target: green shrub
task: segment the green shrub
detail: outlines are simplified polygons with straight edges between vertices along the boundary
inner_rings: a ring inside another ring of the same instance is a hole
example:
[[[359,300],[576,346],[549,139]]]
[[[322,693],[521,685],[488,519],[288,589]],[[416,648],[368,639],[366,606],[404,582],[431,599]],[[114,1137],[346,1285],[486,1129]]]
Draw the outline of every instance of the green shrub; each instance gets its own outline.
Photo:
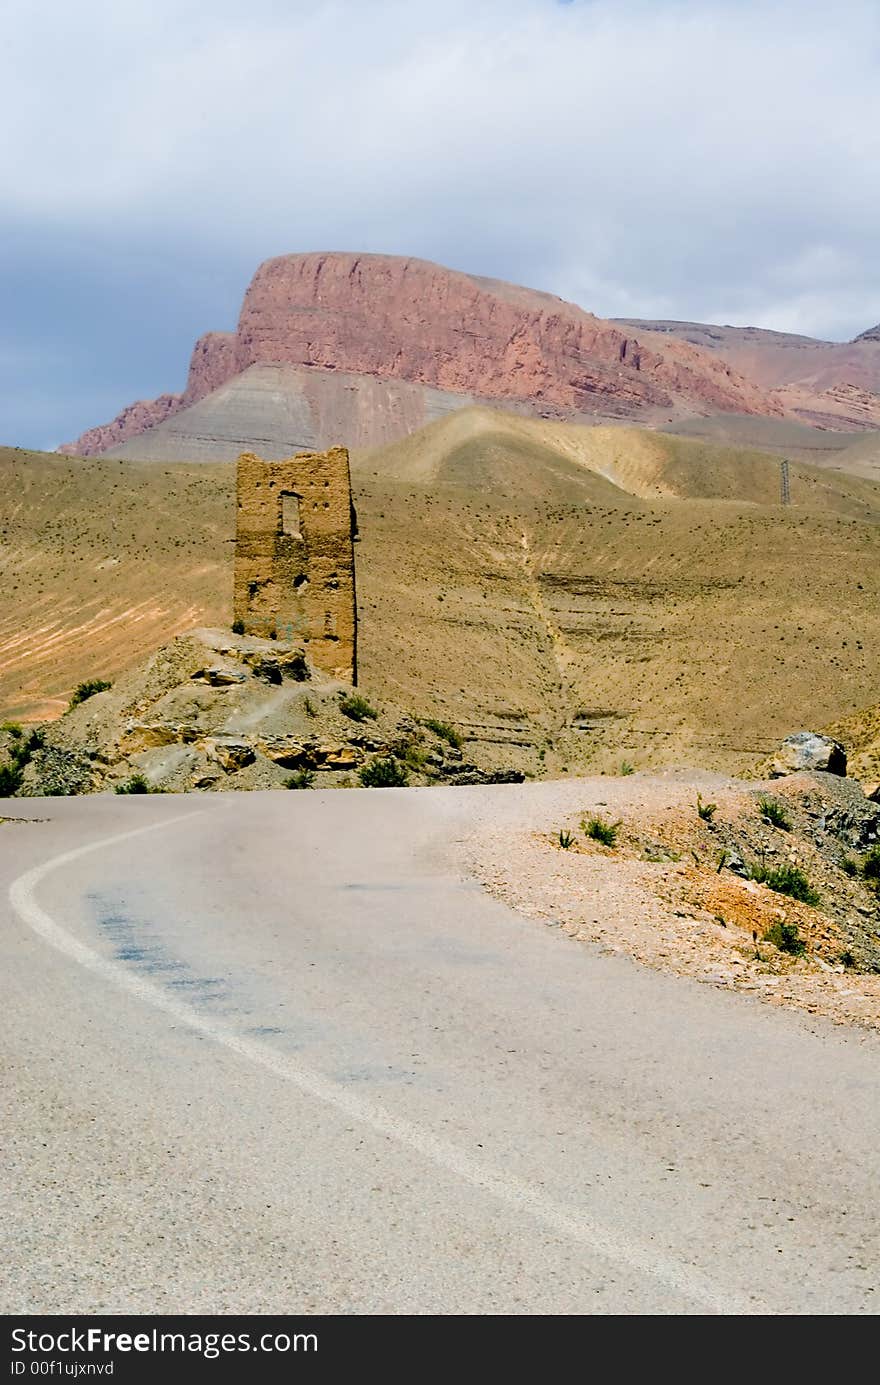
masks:
[[[806,946],[795,923],[778,920],[771,925],[764,933],[764,940],[774,945],[778,950],[794,956],[801,956],[806,950]]]
[[[307,769],[300,769],[288,777],[284,782],[284,787],[289,790],[303,790],[311,788],[314,782],[315,776],[314,771]]]
[[[875,845],[868,852],[862,861],[862,872],[866,879],[873,880],[880,880],[880,845]]]
[[[444,740],[455,748],[460,749],[462,745],[462,738],[459,732],[449,723],[432,718],[425,718],[421,723],[440,738]]]
[[[408,766],[416,772],[421,772],[426,764],[428,752],[425,747],[415,740],[410,740],[406,745],[403,754],[403,758]]]
[[[317,711],[315,705],[309,697],[305,697],[303,700],[303,708],[307,716],[313,718],[317,716]]]
[[[778,867],[768,868],[763,863],[752,867],[751,877],[758,882],[766,884],[771,890],[807,904],[816,905],[819,901],[819,896],[810,883],[807,877],[800,868],[787,863]]]
[[[572,833],[564,828],[559,831],[558,838],[560,847],[565,850],[570,849],[574,842],[574,838]]]
[[[621,762],[619,769],[619,774],[624,777],[627,777],[635,773],[635,766],[630,762],[626,760]]]
[[[22,734],[10,749],[9,753],[11,762],[23,770],[30,761],[34,753],[44,747],[45,738],[42,732],[37,730],[32,730],[26,736]]]
[[[710,802],[704,802],[700,793],[698,792],[696,805],[699,818],[704,821],[711,823],[717,810],[717,804]]]
[[[859,871],[859,864],[854,858],[847,856],[841,862],[841,868],[844,874],[850,877],[854,877],[858,875]]]
[[[23,775],[21,767],[16,763],[0,765],[0,799],[12,797],[18,793],[23,781]]]
[[[362,722],[366,720],[377,720],[378,712],[374,709],[367,699],[356,693],[341,697],[339,704],[339,709],[343,715],[356,722]]]
[[[126,782],[116,785],[115,790],[116,794],[132,795],[147,794],[151,793],[155,791],[150,784],[144,775],[140,773],[135,773]]]
[[[76,688],[71,698],[68,709],[72,710],[83,702],[96,694],[108,690],[112,685],[109,681],[102,679],[93,679],[80,683]]]
[[[359,778],[362,786],[379,788],[388,787],[404,787],[409,783],[407,768],[392,756],[375,758],[361,768],[359,772]]]
[[[12,722],[5,722],[0,727],[0,733],[4,733],[13,739],[18,739],[22,737],[23,733],[23,729],[20,724]]]
[[[582,823],[582,829],[588,838],[595,840],[609,847],[613,847],[616,843],[621,822],[611,823],[595,815]]]
[[[791,821],[784,807],[777,801],[763,796],[759,801],[759,809],[763,820],[769,824],[783,831],[791,830]]]
[[[239,618],[232,622],[232,632],[237,635],[244,635],[245,629],[243,620]]]

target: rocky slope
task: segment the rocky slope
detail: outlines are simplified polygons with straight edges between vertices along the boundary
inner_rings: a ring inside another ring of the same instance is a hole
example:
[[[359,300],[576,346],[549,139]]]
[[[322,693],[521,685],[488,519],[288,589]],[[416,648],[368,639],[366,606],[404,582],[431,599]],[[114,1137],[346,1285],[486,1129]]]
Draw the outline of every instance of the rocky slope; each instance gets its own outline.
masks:
[[[185,393],[133,404],[108,424],[92,429],[62,450],[82,456],[107,451],[196,403],[253,365],[287,365],[299,371],[332,373],[402,382],[451,395],[510,404],[553,416],[640,417],[653,422],[721,411],[774,415],[782,406],[724,362],[682,341],[657,338],[644,345],[638,336],[551,295],[450,270],[425,261],[391,256],[334,253],[281,256],[261,264],[246,292],[236,334],[209,333],[196,344]],[[384,419],[381,435],[362,439],[367,446],[386,440],[390,432]],[[395,437],[408,431],[402,419]]]
[[[112,686],[89,697],[35,734],[6,724],[0,731],[0,762],[20,765],[19,795],[40,796],[107,791],[136,792],[357,786],[371,769],[390,770],[396,783],[453,783],[520,782],[522,772],[483,771],[465,759],[454,728],[431,719],[419,721],[388,702],[374,702],[308,666],[302,648],[292,644],[236,635],[227,630],[196,629],[170,642]]]
[[[821,429],[855,430],[880,428],[880,326],[871,328],[850,342],[839,343],[757,328],[662,320],[618,319],[617,326],[640,333],[645,343],[663,340],[684,342],[716,355],[759,388],[770,393],[783,413]]]

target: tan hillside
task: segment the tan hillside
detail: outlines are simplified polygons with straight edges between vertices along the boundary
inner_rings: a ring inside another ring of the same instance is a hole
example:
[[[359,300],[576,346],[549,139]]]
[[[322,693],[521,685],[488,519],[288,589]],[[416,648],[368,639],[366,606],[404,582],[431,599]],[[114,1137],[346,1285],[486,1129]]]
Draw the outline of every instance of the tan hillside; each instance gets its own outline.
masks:
[[[624,427],[580,428],[475,409],[445,418],[405,440],[352,458],[361,539],[357,547],[361,686],[399,708],[452,721],[470,738],[466,754],[487,767],[513,766],[535,774],[688,761],[719,769],[744,768],[793,730],[837,721],[880,698],[880,486],[838,473],[793,463],[790,507],[779,504],[779,461],[771,456]],[[233,467],[71,459],[3,453],[4,497],[16,499],[3,521],[4,606],[0,628],[0,696],[4,715],[43,715],[64,705],[74,684],[90,676],[113,677],[189,626],[230,622]]]
[[[847,746],[849,754],[848,773],[858,778],[867,786],[873,788],[880,785],[880,701],[878,703],[840,719],[827,728],[828,733]]]

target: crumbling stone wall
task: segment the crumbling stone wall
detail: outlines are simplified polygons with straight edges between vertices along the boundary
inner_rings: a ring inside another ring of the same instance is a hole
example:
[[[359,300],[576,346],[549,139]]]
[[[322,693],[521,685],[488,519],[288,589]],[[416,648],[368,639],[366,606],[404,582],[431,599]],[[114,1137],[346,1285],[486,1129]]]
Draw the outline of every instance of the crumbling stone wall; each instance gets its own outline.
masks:
[[[345,681],[356,682],[356,611],[353,543],[356,523],[352,501],[348,449],[337,447],[323,453],[301,453],[283,461],[267,461],[249,452],[239,456],[237,471],[237,519],[234,588],[234,616],[248,635],[302,641],[312,665]]]

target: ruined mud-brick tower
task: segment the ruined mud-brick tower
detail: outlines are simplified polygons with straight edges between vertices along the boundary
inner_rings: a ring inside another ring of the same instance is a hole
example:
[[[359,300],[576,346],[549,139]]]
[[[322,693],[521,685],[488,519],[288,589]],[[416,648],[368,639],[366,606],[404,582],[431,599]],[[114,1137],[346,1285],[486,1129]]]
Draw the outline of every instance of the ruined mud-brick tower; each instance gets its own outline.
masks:
[[[234,583],[234,616],[247,634],[303,642],[309,663],[341,680],[356,683],[356,615],[354,551],[356,520],[352,502],[348,450],[340,446],[323,453],[302,453],[282,461],[266,461],[251,453],[241,454],[237,467],[237,520]]]

